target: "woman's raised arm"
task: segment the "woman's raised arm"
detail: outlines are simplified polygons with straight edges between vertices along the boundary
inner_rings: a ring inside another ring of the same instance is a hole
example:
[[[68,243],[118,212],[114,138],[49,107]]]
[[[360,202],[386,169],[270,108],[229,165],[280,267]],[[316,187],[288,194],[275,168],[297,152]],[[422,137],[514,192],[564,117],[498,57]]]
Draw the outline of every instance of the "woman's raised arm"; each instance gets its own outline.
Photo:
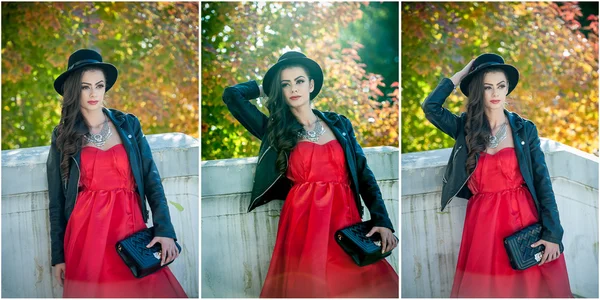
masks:
[[[453,138],[456,139],[459,131],[462,125],[459,117],[442,106],[446,99],[454,89],[468,73],[474,61],[472,59],[463,69],[455,74],[450,78],[444,78],[435,89],[424,101],[421,106],[427,119],[435,126],[439,129]]]
[[[250,82],[241,83],[231,87],[227,87],[224,91],[222,98],[231,113],[249,132],[261,140],[266,132],[268,120],[267,116],[260,111],[256,106],[249,102],[249,100],[257,98],[263,94],[261,89],[255,81],[248,81]]]

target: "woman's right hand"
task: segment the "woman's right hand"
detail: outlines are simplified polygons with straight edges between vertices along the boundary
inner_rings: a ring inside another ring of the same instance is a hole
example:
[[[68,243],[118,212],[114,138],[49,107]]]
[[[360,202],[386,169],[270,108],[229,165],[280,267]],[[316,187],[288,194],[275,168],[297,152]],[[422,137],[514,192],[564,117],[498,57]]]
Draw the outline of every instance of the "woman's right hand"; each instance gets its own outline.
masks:
[[[457,86],[462,80],[469,72],[472,66],[475,59],[472,59],[462,70],[456,73],[450,78],[454,85]]]
[[[61,264],[56,264],[54,267],[53,274],[55,278],[56,281],[59,282],[60,286],[63,287],[64,283],[64,277],[66,266],[65,268],[65,263],[59,263]]]

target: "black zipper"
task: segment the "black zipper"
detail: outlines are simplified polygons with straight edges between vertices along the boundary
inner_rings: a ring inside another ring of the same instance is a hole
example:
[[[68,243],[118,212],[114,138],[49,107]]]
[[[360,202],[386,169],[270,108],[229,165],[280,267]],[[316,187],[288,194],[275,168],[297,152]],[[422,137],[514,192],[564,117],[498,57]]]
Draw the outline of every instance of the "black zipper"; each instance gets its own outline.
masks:
[[[263,196],[276,182],[280,179],[282,175],[284,175],[285,174],[281,173],[279,175],[265,191],[251,201],[252,206],[253,205],[257,199]],[[289,159],[287,153],[283,152],[286,156],[286,171],[289,165]],[[272,146],[269,146],[263,155],[259,160],[260,161],[264,155],[271,147]],[[258,163],[257,164],[258,166]]]
[[[464,186],[468,181],[471,176],[472,176],[475,171],[477,167],[479,157],[476,158],[476,163],[475,167],[472,172],[471,172],[467,178],[463,183],[459,189],[457,191],[449,200],[446,204],[445,207],[447,207],[457,194],[461,191]],[[459,148],[462,147],[461,145]]]

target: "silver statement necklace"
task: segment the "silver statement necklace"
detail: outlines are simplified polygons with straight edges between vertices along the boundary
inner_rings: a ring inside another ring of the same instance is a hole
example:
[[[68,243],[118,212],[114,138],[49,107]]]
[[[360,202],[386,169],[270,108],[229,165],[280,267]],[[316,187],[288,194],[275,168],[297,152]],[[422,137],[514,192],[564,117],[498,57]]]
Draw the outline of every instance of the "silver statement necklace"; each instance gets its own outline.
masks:
[[[325,133],[325,129],[322,125],[319,118],[317,118],[313,130],[309,130],[303,129],[299,132],[298,131],[298,135],[300,138],[308,140],[314,143],[318,142],[319,138]]]
[[[507,134],[507,124],[505,121],[500,127],[495,135],[490,135],[488,139],[488,147],[491,148],[497,148],[500,143],[506,138]]]
[[[86,133],[84,136],[87,142],[88,143],[92,144],[99,148],[101,148],[105,145],[107,140],[111,137],[112,133],[108,124],[108,118],[105,117],[105,120],[103,124],[102,128],[100,132],[96,134],[92,134],[91,132]]]

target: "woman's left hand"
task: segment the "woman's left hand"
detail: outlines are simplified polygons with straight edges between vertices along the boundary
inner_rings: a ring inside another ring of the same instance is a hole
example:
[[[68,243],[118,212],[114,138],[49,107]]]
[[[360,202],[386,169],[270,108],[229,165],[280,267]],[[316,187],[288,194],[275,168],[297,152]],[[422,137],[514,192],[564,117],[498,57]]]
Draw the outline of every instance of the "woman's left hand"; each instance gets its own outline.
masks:
[[[530,246],[534,248],[540,245],[544,245],[545,247],[542,258],[538,266],[540,266],[544,264],[552,261],[556,259],[560,256],[560,249],[558,244],[550,242],[544,240],[540,240]]]
[[[161,266],[170,262],[177,258],[179,254],[178,248],[176,247],[174,239],[166,237],[154,237],[152,241],[147,245],[147,249],[153,246],[157,242],[161,244]]]
[[[385,227],[381,227],[375,226],[369,232],[366,236],[368,237],[372,236],[375,232],[379,233],[381,237],[382,249],[382,253],[388,252],[393,250],[397,245],[397,240],[390,229]]]

